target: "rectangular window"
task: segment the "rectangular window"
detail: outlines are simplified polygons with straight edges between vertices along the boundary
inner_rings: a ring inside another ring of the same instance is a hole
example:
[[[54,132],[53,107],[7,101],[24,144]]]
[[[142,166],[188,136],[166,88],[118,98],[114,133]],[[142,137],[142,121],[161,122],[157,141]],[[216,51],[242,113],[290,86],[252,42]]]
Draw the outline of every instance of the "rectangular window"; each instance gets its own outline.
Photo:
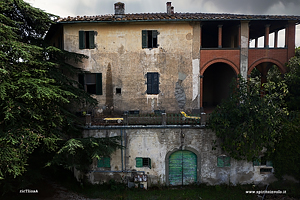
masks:
[[[230,157],[226,156],[218,156],[217,161],[217,166],[220,167],[229,167],[230,165]]]
[[[137,168],[144,167],[149,167],[151,170],[151,160],[152,159],[148,158],[137,157],[136,160],[136,166]]]
[[[110,164],[110,157],[103,157],[99,159],[97,163],[97,167],[100,168],[110,168],[111,167]]]
[[[83,86],[84,90],[88,92],[90,94],[102,95],[102,73],[89,73],[85,74],[79,74],[78,78],[78,82]]]
[[[160,33],[156,30],[142,30],[142,48],[157,48],[158,46],[157,42],[158,42],[157,38],[159,34]]]
[[[79,31],[79,49],[94,49],[95,47],[94,38],[95,32],[93,31]]]
[[[147,73],[147,94],[159,94],[159,74],[156,72],[149,72],[151,73]]]
[[[262,157],[253,161],[253,166],[263,166],[272,167],[273,165],[272,161],[266,160],[266,158],[264,157]]]

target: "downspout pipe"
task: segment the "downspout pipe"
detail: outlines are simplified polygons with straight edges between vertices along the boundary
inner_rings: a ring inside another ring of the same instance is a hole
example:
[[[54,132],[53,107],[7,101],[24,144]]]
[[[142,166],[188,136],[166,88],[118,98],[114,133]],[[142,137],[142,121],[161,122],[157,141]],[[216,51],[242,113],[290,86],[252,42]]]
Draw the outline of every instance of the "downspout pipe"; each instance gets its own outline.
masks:
[[[124,159],[125,163],[124,161],[125,168],[125,172],[126,170],[126,162],[127,164],[126,159],[127,144],[127,134],[125,129],[124,131],[124,144],[125,148],[123,149],[125,149],[124,154],[125,154]]]
[[[123,149],[122,147],[121,149],[121,158],[122,168],[122,172],[124,170],[123,165]],[[120,129],[121,135],[121,146],[123,147],[123,133],[122,129]]]

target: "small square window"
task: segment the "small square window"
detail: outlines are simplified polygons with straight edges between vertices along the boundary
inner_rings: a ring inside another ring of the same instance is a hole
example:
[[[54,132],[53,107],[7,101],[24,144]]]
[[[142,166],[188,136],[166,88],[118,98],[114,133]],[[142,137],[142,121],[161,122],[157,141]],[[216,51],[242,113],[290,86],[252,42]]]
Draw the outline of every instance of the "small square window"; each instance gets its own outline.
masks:
[[[111,167],[110,164],[110,157],[103,157],[99,159],[97,163],[97,167],[100,168],[110,168]]]
[[[136,160],[136,167],[149,167],[151,170],[151,160],[152,159],[148,158],[137,157]]]
[[[261,157],[253,161],[253,166],[263,166],[272,167],[273,165],[272,161],[267,160],[265,157]]]
[[[116,88],[116,94],[121,94],[121,88]]]
[[[158,46],[157,40],[159,33],[157,30],[142,30],[142,48],[157,48]]]
[[[88,73],[84,74],[79,74],[78,77],[78,82],[82,85],[83,89],[89,93],[90,94],[102,95],[102,73]]]
[[[79,31],[79,49],[94,49],[95,47],[95,41],[94,37],[95,33],[94,31]]]
[[[217,166],[220,167],[229,167],[230,165],[230,159],[231,161],[230,157],[226,156],[218,156],[217,161]]]

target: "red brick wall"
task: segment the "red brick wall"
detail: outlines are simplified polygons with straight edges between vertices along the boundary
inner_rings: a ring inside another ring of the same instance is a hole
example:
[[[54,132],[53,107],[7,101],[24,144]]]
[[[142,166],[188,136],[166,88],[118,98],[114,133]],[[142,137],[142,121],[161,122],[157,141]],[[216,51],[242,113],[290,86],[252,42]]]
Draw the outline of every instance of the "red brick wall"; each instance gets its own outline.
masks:
[[[283,49],[249,49],[248,60],[248,74],[250,74],[254,67],[255,67],[259,64],[265,62],[270,62],[276,64],[279,68],[281,72],[281,73],[285,73],[286,71],[285,63],[288,61],[287,58],[288,51],[289,50],[281,48]]]
[[[239,74],[240,68],[239,70],[240,56],[240,50],[230,50],[226,49],[222,50],[217,50],[213,49],[215,50],[201,50],[200,53],[201,58],[200,61],[200,74],[203,75],[205,70],[211,65],[215,63],[221,62],[226,63],[231,66],[236,73],[237,74]]]

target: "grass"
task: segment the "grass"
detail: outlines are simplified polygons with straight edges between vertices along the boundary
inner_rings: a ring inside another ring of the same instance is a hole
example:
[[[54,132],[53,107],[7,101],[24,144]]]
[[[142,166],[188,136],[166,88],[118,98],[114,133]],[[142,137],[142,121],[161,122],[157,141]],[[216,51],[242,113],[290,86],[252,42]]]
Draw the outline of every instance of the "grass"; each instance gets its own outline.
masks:
[[[230,200],[236,200],[240,199],[247,200],[252,200],[257,199],[256,195],[250,194],[246,194],[245,191],[251,189],[252,185],[226,186],[228,185],[212,186],[208,186],[204,184],[198,185],[183,186],[173,187],[153,187],[147,190],[134,188],[132,189],[127,188],[124,184],[117,183],[113,181],[109,183],[97,185],[86,184],[82,186],[76,185],[66,186],[71,190],[89,198],[96,198],[118,200],[124,200],[122,199],[131,200],[177,200],[196,199],[207,200],[205,199],[214,200],[219,200],[223,199]]]
[[[4,198],[0,196],[0,199],[13,200],[42,200],[51,198],[55,193],[55,189],[51,188],[51,184],[44,180],[50,180],[59,184],[68,190],[88,198],[98,198],[108,200],[177,200],[223,200],[255,200],[259,199],[256,194],[246,194],[246,191],[252,190],[257,191],[264,190],[266,186],[257,186],[253,187],[253,185],[239,185],[235,186],[229,185],[225,185],[209,186],[204,184],[196,185],[172,187],[153,186],[147,190],[136,188],[128,189],[125,184],[118,183],[112,180],[109,183],[94,185],[88,183],[82,184],[77,182],[70,171],[56,171],[47,173],[51,176],[47,176],[39,183],[37,183],[30,188],[38,189],[39,194],[33,195],[22,195],[18,194],[6,196]],[[268,186],[268,191],[286,190],[287,194],[281,195],[266,195],[265,199],[290,199],[288,197],[300,198],[300,183],[297,184],[285,181],[277,181]]]
[[[125,184],[118,183],[112,180],[109,183],[94,185],[88,183],[81,185],[75,182],[60,183],[67,188],[84,196],[90,198],[96,198],[116,200],[187,200],[197,200],[195,199],[204,200],[253,200],[262,199],[257,197],[257,194],[246,194],[246,191],[264,191],[267,186],[253,186],[253,184],[232,186],[233,185],[223,185],[209,186],[204,184],[187,186],[167,187],[160,187],[156,186],[152,187],[147,190],[136,188],[128,189]],[[266,195],[264,199],[280,199],[288,197],[300,198],[300,184],[298,184],[286,181],[278,181],[269,185],[268,191],[286,190],[287,194],[277,195]]]

